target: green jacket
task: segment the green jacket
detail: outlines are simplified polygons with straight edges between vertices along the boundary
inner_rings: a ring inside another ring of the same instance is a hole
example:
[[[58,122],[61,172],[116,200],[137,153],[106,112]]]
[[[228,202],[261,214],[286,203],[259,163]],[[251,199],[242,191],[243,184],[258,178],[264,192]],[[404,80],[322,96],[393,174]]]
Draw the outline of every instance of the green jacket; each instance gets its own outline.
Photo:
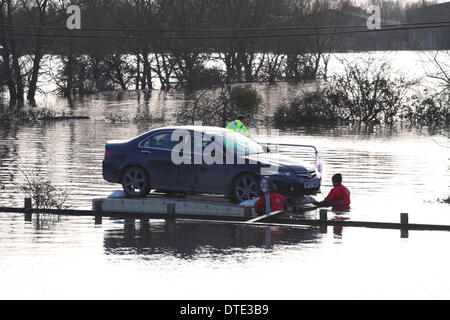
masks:
[[[249,137],[249,133],[247,129],[243,123],[239,120],[235,120],[235,121],[230,122],[226,128],[242,134],[248,137]]]

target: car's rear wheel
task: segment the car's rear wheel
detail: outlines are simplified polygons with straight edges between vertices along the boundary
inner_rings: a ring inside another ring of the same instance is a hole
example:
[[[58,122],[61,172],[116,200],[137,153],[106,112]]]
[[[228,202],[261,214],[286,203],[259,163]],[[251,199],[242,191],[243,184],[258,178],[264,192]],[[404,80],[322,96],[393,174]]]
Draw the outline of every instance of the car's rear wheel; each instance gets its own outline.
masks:
[[[136,167],[131,167],[126,169],[122,175],[122,179],[121,180],[124,192],[126,193],[128,197],[133,198],[138,198],[146,196],[149,193],[150,189],[149,181],[146,172],[142,168]]]
[[[233,194],[235,198],[239,203],[244,201],[253,199],[259,196],[259,179],[255,175],[249,174],[244,174],[237,177],[234,182],[233,189]]]

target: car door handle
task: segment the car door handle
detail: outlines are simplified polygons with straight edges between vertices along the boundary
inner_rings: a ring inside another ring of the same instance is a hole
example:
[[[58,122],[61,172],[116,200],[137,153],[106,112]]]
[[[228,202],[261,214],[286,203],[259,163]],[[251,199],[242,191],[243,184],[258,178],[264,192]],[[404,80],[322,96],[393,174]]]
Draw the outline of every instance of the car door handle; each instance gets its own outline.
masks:
[[[148,154],[152,154],[152,151],[145,150],[141,150],[141,153]]]

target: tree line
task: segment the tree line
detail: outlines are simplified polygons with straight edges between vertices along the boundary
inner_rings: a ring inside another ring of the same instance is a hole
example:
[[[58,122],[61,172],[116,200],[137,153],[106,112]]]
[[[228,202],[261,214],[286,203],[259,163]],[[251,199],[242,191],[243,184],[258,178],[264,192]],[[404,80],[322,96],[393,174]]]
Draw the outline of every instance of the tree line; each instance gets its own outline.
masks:
[[[57,86],[59,94],[69,97],[105,90],[153,90],[155,81],[164,89],[181,87],[191,89],[224,83],[266,81],[270,82],[314,80],[319,77],[326,78],[330,54],[337,51],[373,49],[375,44],[388,48],[402,42],[406,32],[386,32],[372,39],[365,34],[331,34],[348,29],[347,25],[364,26],[369,15],[364,6],[359,6],[348,0],[76,0],[0,0],[0,85],[7,90],[11,105],[23,105],[26,99],[33,105],[40,81],[50,78]],[[408,22],[408,12],[430,4],[423,1],[419,4],[407,4],[392,0],[378,0],[383,24]],[[71,3],[81,7],[82,30],[67,30],[64,25],[68,16],[66,9]],[[214,63],[223,67],[210,66]]]

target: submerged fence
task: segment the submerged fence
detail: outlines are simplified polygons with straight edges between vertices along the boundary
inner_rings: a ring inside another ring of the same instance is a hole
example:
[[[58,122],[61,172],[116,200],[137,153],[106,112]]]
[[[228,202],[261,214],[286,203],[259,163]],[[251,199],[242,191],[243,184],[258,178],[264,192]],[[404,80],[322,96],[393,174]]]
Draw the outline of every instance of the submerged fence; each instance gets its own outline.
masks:
[[[113,212],[103,211],[98,206],[93,210],[55,209],[40,209],[32,208],[31,198],[26,198],[24,202],[24,207],[0,207],[0,212],[7,213],[24,213],[24,221],[32,221],[32,214],[46,214],[63,216],[84,217],[93,217],[97,225],[102,224],[102,218],[111,218],[129,220],[139,220],[143,221],[156,220],[180,220],[196,222],[211,223],[272,227],[295,228],[316,227],[320,227],[320,231],[325,234],[328,226],[381,229],[386,229],[401,230],[401,237],[408,237],[408,231],[412,230],[431,231],[450,231],[450,225],[420,224],[411,224],[407,213],[400,214],[400,223],[384,222],[377,222],[342,220],[338,220],[328,219],[328,211],[321,209],[319,219],[293,218],[282,218],[278,217],[283,211],[274,212],[257,218],[244,217],[211,215],[199,214],[180,214],[175,212],[173,206],[168,205],[166,212],[157,213],[135,212]]]

